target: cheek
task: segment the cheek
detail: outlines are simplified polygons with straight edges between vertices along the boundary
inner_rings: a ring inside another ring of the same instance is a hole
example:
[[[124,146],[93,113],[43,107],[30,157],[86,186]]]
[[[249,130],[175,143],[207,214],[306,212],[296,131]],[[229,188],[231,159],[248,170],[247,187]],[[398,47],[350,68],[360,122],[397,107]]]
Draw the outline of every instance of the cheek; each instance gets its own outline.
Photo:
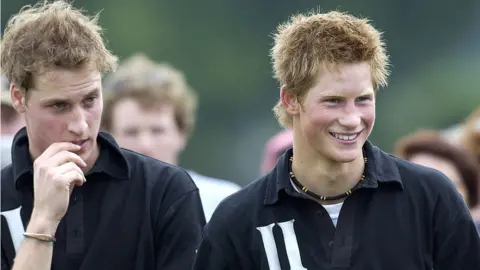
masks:
[[[100,125],[103,105],[99,104],[101,105],[95,106],[86,112],[86,118],[89,125],[90,126],[95,126],[95,127]]]
[[[29,123],[29,127],[33,127],[34,130],[40,132],[45,132],[52,135],[56,134],[60,134],[63,132],[60,132],[63,128],[65,126],[64,119],[60,116],[45,112],[30,114],[27,116],[27,120]]]
[[[321,107],[312,107],[305,115],[305,124],[312,126],[316,126],[318,128],[324,126],[330,125],[333,122],[338,118],[338,116],[335,110],[333,110]]]
[[[170,155],[175,154],[179,151],[181,144],[182,137],[179,133],[174,130],[167,130],[167,131],[161,134],[159,134],[156,141],[157,149],[165,149],[166,152],[169,152]]]
[[[171,135],[173,134],[168,132],[164,132],[155,135],[155,144],[159,146],[158,147],[166,149],[174,148],[176,144],[177,138],[174,136]]]
[[[66,128],[65,120],[61,117],[55,115],[48,112],[29,112],[25,114],[26,118],[26,123],[28,127],[31,138],[34,143],[43,150],[47,148],[51,143],[62,141]]]
[[[117,135],[118,136],[114,136],[120,146],[130,149],[134,148],[135,150],[139,139],[135,137],[131,136]]]
[[[362,111],[362,118],[366,125],[371,129],[373,126],[374,125],[376,116],[375,111],[375,107],[373,106],[369,107],[367,107],[363,110]]]
[[[300,123],[302,132],[307,139],[311,139],[316,138],[335,122],[335,120],[337,117],[335,111],[322,108],[316,108],[302,113],[304,114],[300,116]]]

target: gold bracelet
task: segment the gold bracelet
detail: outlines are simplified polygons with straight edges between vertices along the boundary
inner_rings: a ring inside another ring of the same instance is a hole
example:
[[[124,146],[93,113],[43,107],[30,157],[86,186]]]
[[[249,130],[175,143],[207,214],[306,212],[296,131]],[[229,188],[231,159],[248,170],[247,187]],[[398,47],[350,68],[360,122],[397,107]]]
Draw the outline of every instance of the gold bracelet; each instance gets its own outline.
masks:
[[[27,233],[26,231],[23,235],[26,237],[36,239],[45,242],[54,242],[56,241],[55,237],[45,234]]]

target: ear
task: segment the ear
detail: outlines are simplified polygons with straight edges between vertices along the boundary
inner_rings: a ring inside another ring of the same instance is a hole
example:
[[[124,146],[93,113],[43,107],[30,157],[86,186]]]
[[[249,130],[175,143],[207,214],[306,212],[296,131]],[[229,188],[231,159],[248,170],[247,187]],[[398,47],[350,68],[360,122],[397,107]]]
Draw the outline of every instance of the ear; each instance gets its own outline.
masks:
[[[25,98],[26,93],[21,91],[21,90],[16,84],[12,83],[10,85],[10,92],[12,104],[15,109],[20,113],[24,113],[26,110],[26,96]]]
[[[280,99],[282,107],[291,115],[296,115],[298,114],[300,109],[300,105],[298,101],[297,95],[294,94],[287,91],[287,86],[283,84],[280,90]]]

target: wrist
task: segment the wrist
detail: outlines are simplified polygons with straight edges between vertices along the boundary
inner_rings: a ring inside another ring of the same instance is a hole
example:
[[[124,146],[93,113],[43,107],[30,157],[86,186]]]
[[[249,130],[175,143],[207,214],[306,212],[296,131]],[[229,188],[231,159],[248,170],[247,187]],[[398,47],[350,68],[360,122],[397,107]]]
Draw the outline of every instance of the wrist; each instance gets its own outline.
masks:
[[[50,219],[33,211],[26,231],[28,233],[43,234],[51,236],[54,237],[59,224],[59,221]]]

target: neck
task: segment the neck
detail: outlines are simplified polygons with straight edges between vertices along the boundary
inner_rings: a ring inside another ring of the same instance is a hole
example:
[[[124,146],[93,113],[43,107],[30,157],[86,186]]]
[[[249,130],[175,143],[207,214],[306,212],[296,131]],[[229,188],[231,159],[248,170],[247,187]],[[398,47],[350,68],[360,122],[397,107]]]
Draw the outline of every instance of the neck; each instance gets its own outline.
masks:
[[[85,161],[85,162],[87,165],[87,167],[83,170],[85,174],[86,173],[92,168],[99,157],[100,153],[100,146],[98,142],[97,142],[92,150],[92,152]]]
[[[292,170],[297,180],[304,186],[311,191],[320,196],[325,196],[329,197],[338,195],[343,193],[355,186],[360,179],[364,171],[365,165],[363,155],[359,155],[359,157],[353,161],[348,163],[340,163],[326,159],[318,154],[310,147],[302,147],[299,145],[294,144],[293,151],[293,155]]]
[[[176,157],[172,157],[171,159],[165,161],[163,161],[172,165],[179,166],[178,161],[178,157],[174,156]]]

